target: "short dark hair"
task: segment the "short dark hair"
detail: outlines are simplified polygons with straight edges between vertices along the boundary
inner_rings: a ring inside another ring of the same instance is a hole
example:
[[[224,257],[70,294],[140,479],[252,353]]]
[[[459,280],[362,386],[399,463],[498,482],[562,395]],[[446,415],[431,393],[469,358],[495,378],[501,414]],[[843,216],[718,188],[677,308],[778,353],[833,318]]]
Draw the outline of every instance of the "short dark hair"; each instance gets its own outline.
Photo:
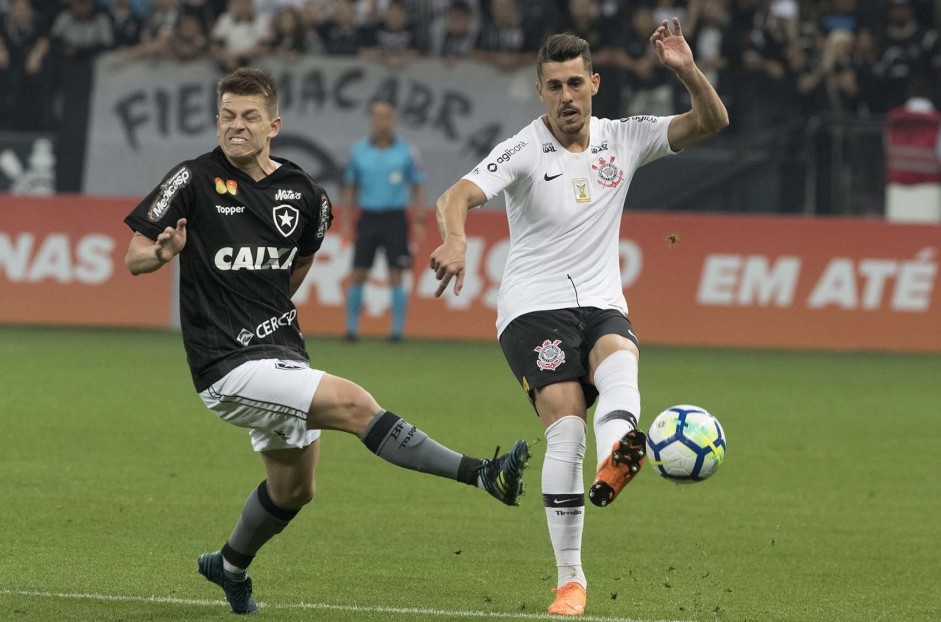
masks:
[[[563,62],[581,57],[588,72],[592,74],[592,64],[590,47],[587,41],[575,35],[564,33],[562,34],[554,34],[547,37],[537,53],[537,76],[541,81],[542,75],[542,65],[549,62]]]
[[[277,83],[271,74],[264,69],[248,67],[241,67],[223,77],[217,84],[217,105],[221,105],[222,96],[227,93],[237,95],[259,95],[263,97],[269,115],[273,118],[278,116],[278,96]]]

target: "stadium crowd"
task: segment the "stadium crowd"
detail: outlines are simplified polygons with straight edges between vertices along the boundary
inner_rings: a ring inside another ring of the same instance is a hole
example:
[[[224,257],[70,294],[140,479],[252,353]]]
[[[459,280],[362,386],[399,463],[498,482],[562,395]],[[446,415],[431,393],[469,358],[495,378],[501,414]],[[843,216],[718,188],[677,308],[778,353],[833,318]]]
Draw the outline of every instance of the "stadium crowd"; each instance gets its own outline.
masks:
[[[61,120],[57,100],[60,81],[74,63],[84,63],[110,49],[134,58],[169,58],[182,63],[209,55],[226,71],[265,56],[353,56],[398,67],[417,57],[435,57],[448,64],[472,59],[509,70],[529,65],[546,33],[568,31],[587,39],[594,50],[594,63],[606,86],[594,104],[595,116],[619,117],[637,113],[668,114],[685,106],[683,90],[657,62],[648,39],[660,20],[678,15],[698,62],[730,108],[733,132],[773,126],[814,114],[876,116],[905,101],[907,85],[917,76],[926,77],[933,99],[941,107],[941,42],[938,38],[941,0],[206,0],[0,0],[0,130],[55,131]]]

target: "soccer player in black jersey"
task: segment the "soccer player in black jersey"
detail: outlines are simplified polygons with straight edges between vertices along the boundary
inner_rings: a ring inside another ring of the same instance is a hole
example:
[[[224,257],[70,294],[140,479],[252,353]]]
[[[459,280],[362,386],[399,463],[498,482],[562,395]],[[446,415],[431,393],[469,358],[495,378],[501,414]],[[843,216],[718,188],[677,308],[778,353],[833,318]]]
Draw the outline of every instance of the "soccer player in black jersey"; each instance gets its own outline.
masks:
[[[236,526],[221,550],[199,556],[198,572],[224,589],[228,601],[235,613],[257,613],[247,569],[260,548],[283,529],[314,494],[314,473],[318,461],[320,429],[330,429],[356,434],[373,453],[396,465],[481,487],[503,503],[517,506],[530,449],[524,441],[517,441],[511,451],[490,461],[473,458],[447,449],[394,413],[383,409],[365,389],[348,380],[311,368],[291,297],[305,277],[332,219],[331,203],[323,189],[295,164],[270,155],[270,141],[281,129],[275,80],[264,70],[243,67],[221,79],[217,88],[219,148],[174,167],[163,180],[124,220],[133,231],[125,262],[132,275],[156,271],[178,255],[180,270],[180,306],[183,340],[195,387],[208,408],[226,422],[249,429],[253,448],[262,456],[267,478],[249,495]]]

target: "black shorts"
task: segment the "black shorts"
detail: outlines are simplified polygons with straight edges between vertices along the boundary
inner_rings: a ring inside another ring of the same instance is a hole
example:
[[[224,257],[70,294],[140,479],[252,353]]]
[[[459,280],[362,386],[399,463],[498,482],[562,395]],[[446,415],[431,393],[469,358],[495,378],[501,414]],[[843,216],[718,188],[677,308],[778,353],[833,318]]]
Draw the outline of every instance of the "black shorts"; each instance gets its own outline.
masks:
[[[411,257],[408,244],[408,221],[404,210],[374,211],[363,210],[357,223],[353,267],[368,269],[372,268],[378,247],[384,248],[389,268],[407,269],[411,267]]]
[[[534,389],[560,382],[575,380],[580,382],[588,407],[593,404],[598,394],[597,389],[587,381],[589,366],[589,354],[594,345],[605,334],[615,334],[624,336],[640,347],[630,321],[619,310],[588,307],[531,312],[516,318],[506,327],[500,337],[500,345],[512,371],[532,402],[534,402]]]

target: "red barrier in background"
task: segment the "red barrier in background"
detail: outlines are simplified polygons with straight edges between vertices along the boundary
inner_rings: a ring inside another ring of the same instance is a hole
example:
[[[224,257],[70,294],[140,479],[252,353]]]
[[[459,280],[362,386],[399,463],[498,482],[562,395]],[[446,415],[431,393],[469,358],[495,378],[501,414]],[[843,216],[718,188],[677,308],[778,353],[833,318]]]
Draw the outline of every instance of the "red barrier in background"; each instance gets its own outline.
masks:
[[[0,195],[0,323],[165,327],[171,325],[171,270],[165,270],[143,277],[131,277],[123,264],[131,233],[122,220],[137,202],[132,199],[107,199],[78,196],[60,196],[52,198],[32,198]]]
[[[938,267],[941,225],[902,225],[873,220],[763,216],[632,213],[623,218],[621,229],[622,278],[633,321],[642,342],[662,344],[941,352],[941,290]],[[0,197],[0,322],[13,323],[169,326],[172,273],[167,269],[139,277],[129,277],[122,263],[131,232],[121,222],[135,201],[71,197],[28,199]],[[509,241],[504,213],[475,209],[468,221],[467,274],[462,295],[433,298],[437,283],[427,261],[439,238],[434,231],[416,248],[414,268],[406,283],[411,293],[407,332],[410,336],[495,339],[495,304]],[[302,330],[309,335],[341,335],[344,330],[344,291],[353,250],[330,232],[296,298]],[[384,284],[385,264],[380,261],[365,292],[362,333],[385,335],[389,329],[389,293]]]
[[[938,283],[938,251],[941,244],[941,225],[893,225],[882,221],[823,218],[634,213],[622,219],[620,244],[622,277],[632,320],[642,341],[660,344],[916,351],[941,351],[941,288]],[[495,303],[509,242],[505,217],[501,211],[472,211],[468,221],[467,275],[461,295],[433,299],[437,283],[427,264],[430,253],[439,242],[436,233],[419,246],[413,272],[407,332],[412,335],[440,337],[495,338]],[[328,239],[298,297],[301,322],[307,332],[339,334],[343,331],[342,274],[350,262],[350,250]],[[363,326],[365,333],[388,333],[388,291],[380,284],[384,273],[381,265],[371,291],[367,290]]]

